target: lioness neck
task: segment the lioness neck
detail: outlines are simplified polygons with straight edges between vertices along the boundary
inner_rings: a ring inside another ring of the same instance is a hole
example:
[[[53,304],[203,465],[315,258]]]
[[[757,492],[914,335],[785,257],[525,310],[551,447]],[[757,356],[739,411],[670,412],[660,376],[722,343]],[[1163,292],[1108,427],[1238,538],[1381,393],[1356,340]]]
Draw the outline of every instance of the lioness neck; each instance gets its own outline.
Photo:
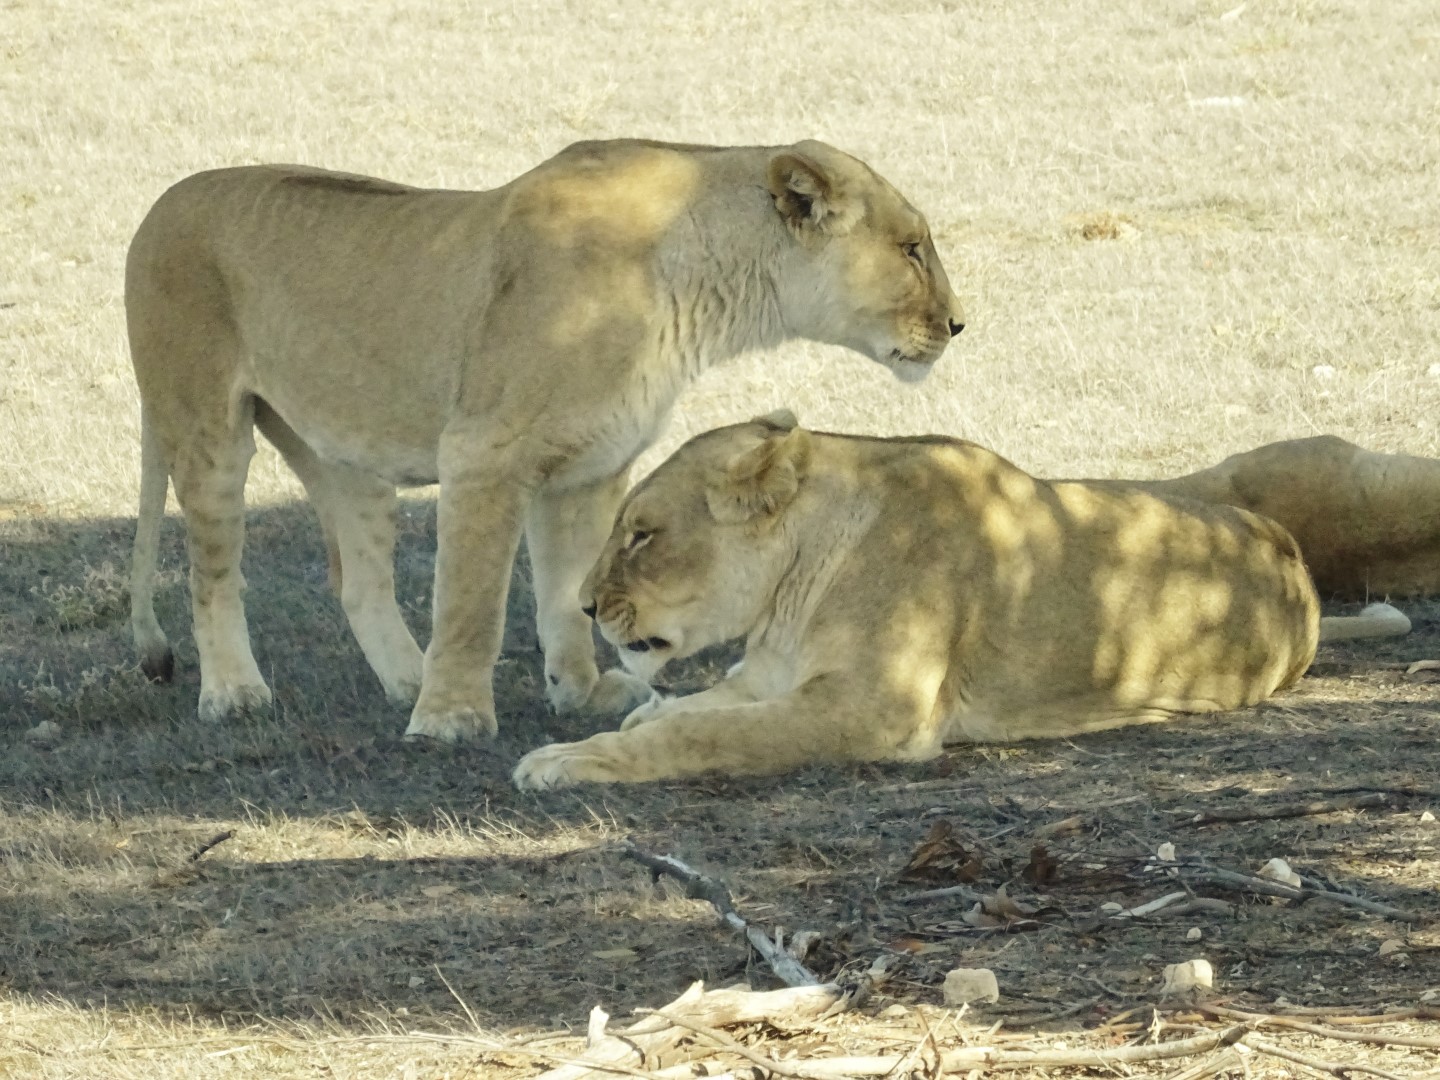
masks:
[[[786,328],[778,284],[779,276],[787,270],[788,238],[766,192],[759,186],[712,191],[697,202],[670,234],[659,253],[658,269],[662,314],[659,330],[662,355],[678,357],[687,376],[693,377],[713,365],[750,351],[776,346],[792,336]]]

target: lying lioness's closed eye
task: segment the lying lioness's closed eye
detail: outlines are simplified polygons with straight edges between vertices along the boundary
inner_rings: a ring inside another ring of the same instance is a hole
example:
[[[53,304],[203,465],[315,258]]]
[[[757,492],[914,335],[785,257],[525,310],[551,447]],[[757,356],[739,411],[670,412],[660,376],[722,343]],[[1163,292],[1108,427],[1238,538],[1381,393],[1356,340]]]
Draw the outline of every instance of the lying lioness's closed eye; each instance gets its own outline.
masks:
[[[691,696],[645,703],[617,731],[532,751],[514,770],[520,787],[660,779],[706,772],[767,773],[821,761],[923,759],[954,741],[996,742],[1081,733],[1255,704],[1301,677],[1322,635],[1404,633],[1409,623],[1393,608],[1340,620],[1321,620],[1315,592],[1294,539],[1275,522],[1244,510],[1166,499],[1121,484],[1039,481],[978,445],[936,437],[884,440],[811,432],[780,415],[706,433],[688,442],[628,496],[581,596],[631,672],[650,679],[666,662],[728,638],[745,637],[745,661],[711,689]]]

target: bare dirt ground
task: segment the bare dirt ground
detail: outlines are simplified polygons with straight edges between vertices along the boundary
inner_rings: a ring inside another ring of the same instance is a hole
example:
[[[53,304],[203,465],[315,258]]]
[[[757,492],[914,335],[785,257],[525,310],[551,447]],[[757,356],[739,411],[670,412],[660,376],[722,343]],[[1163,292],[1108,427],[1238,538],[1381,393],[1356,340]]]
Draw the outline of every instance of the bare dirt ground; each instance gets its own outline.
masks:
[[[0,766],[0,878],[4,908],[0,968],[13,1037],[0,1043],[0,1060],[41,1075],[132,1067],[159,1053],[174,1066],[229,1047],[302,1075],[320,1040],[384,1031],[465,1029],[462,999],[488,1034],[579,1027],[597,1002],[614,1014],[670,1001],[692,981],[770,983],[707,906],[651,880],[618,850],[625,836],[728,881],[742,910],[763,925],[824,934],[810,961],[822,978],[855,972],[889,949],[909,958],[865,1015],[895,1004],[939,1006],[942,975],[956,965],[995,970],[1003,1001],[974,1009],[960,1030],[983,1031],[995,1021],[1081,1033],[1157,998],[1162,966],[1200,956],[1212,963],[1223,999],[1239,1007],[1288,1003],[1373,1008],[1424,1003],[1440,983],[1434,862],[1438,824],[1421,816],[1439,803],[1435,684],[1404,677],[1399,661],[1440,654],[1440,604],[1408,604],[1417,632],[1400,641],[1325,648],[1302,688],[1254,711],[1066,742],[955,751],[926,765],[812,770],[779,779],[721,780],[521,796],[507,782],[517,756],[545,739],[580,737],[600,725],[546,715],[523,568],[517,576],[499,694],[502,736],[494,748],[453,750],[410,745],[359,655],[325,582],[317,527],[303,505],[255,512],[247,560],[254,639],[277,694],[273,715],[226,727],[201,726],[191,715],[198,685],[182,584],[161,593],[161,618],[176,632],[183,672],[172,687],[147,686],[130,665],[121,605],[106,602],[105,574],[75,581],[66,567],[122,560],[130,523],[31,525],[9,547],[2,585],[21,601],[0,626],[0,663],[38,676],[0,685],[9,745]],[[1229,900],[1234,910],[1110,921],[1099,905],[1148,902],[1180,886],[1142,865],[1168,840],[1179,853],[1250,874],[1276,856],[1305,876],[1417,914],[1413,926],[1318,900],[1297,905],[1200,884],[1196,893]],[[422,624],[433,548],[433,503],[412,501],[401,543],[401,593]],[[964,882],[984,896],[1003,886],[1035,919],[992,929],[969,925],[963,898],[906,902],[915,892]],[[1292,818],[1186,827],[1193,815],[1251,809],[1385,792],[1383,805]],[[546,1063],[449,1049],[435,1069],[464,1060],[504,1075],[527,1076]],[[962,851],[942,845],[910,876],[904,868],[941,821]],[[677,674],[675,689],[695,688],[727,660],[720,654]],[[379,1041],[386,1069],[421,1052]],[[62,733],[37,745],[22,732],[47,719]],[[171,523],[167,566],[180,564],[180,527]],[[43,1048],[80,1019],[57,1059]],[[230,829],[235,835],[192,862],[204,843]],[[262,1039],[299,1030],[308,1036],[267,1047]],[[907,1021],[892,1010],[893,1039],[904,1042]]]
[[[809,962],[823,977],[853,974],[888,950],[907,962],[853,1017],[797,1033],[748,1029],[779,1053],[911,1051],[929,1026],[939,1044],[1042,1032],[1049,1046],[1144,1043],[1165,964],[1208,958],[1222,999],[1244,1007],[1430,1008],[1440,986],[1436,955],[1437,685],[1396,665],[1440,655],[1440,604],[1404,603],[1417,631],[1402,641],[1326,650],[1299,689],[1256,711],[1068,742],[953,752],[925,766],[811,770],[794,776],[519,796],[507,776],[522,751],[608,723],[546,715],[523,567],[517,576],[499,693],[502,734],[494,748],[451,750],[406,745],[327,588],[318,529],[295,481],[266,447],[253,464],[246,568],[255,650],[277,694],[272,714],[227,727],[200,726],[179,522],[168,523],[159,611],[183,665],[174,687],[145,686],[131,663],[123,585],[138,482],[137,401],[124,344],[120,268],[134,226],[165,186],[200,168],[260,161],[300,161],[427,185],[485,188],[580,139],[623,136],[766,144],[820,136],[867,159],[924,210],[969,317],[967,330],[925,385],[902,388],[875,366],[833,349],[793,346],[710,373],[686,394],[643,472],[690,433],[787,405],[808,425],[889,435],[937,430],[981,441],[1040,475],[1166,476],[1275,439],[1332,432],[1376,449],[1440,456],[1439,10],[1431,0],[1130,0],[1098,6],[1034,0],[742,3],[263,3],[14,0],[0,5],[0,1074],[26,1077],[531,1076],[583,1044],[524,1039],[671,1000],[691,981],[769,980],[709,909],[621,857],[625,836],[724,879],[757,923],[824,934]],[[1420,915],[1408,924],[1317,899],[1298,904],[1197,883],[1234,910],[1110,920],[1100,905],[1147,902],[1178,887],[1144,862],[1163,844],[1247,874],[1277,856],[1308,877]],[[422,643],[427,636],[434,504],[421,493],[407,502],[398,566],[402,602]],[[1265,1030],[1300,1053],[1413,1076],[1440,1068],[1430,1048],[1369,1045]],[[939,978],[955,965],[993,968],[1003,997],[960,1016],[941,1006]],[[976,928],[960,898],[908,899],[955,883],[992,897],[1001,886],[1034,917]],[[1187,826],[1196,813],[1268,813],[1288,803],[1356,798],[1363,806],[1293,817]],[[1221,1075],[1298,1076],[1308,1067],[1256,1055],[1217,1062]],[[942,821],[951,839],[911,881],[904,869]],[[674,676],[677,689],[696,689],[727,660],[719,654]],[[1375,1029],[1435,1040],[1438,1025],[1419,1015]],[[1213,1021],[1168,1011],[1164,1039]],[[1182,1063],[1134,1066],[1130,1074],[1164,1076]]]

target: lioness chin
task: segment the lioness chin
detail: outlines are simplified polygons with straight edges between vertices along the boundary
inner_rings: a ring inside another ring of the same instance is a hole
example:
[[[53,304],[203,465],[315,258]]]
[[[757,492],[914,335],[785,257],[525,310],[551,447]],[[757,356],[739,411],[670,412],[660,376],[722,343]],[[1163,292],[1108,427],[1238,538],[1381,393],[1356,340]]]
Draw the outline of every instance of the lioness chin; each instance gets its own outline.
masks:
[[[1104,484],[1038,481],[980,446],[940,437],[881,439],[808,432],[779,416],[709,432],[690,441],[629,495],[583,591],[603,633],[635,673],[650,678],[669,660],[734,637],[746,637],[745,660],[714,688],[686,697],[648,703],[631,713],[621,730],[535,750],[520,760],[513,777],[521,788],[662,779],[715,771],[734,774],[774,773],[813,762],[925,759],[953,741],[994,742],[1070,735],[1255,704],[1301,677],[1323,633],[1402,632],[1409,624],[1393,609],[1348,620],[1320,620],[1316,594],[1292,536],[1272,521],[1240,509],[1176,501]]]
[[[142,486],[132,574],[132,628],[148,675],[169,678],[174,659],[152,609],[153,578],[168,478],[173,481],[187,524],[202,719],[218,719],[272,699],[252,654],[240,593],[245,479],[257,425],[303,480],[325,530],[332,582],[363,652],[392,700],[414,705],[407,733],[452,741],[495,732],[492,686],[512,561],[523,531],[532,561],[548,697],[556,707],[620,711],[651,695],[644,682],[620,670],[599,674],[577,592],[613,520],[632,460],[654,440],[682,386],[712,364],[799,337],[856,349],[908,379],[925,374],[964,322],[922,215],[863,162],[816,141],[788,147],[716,148],[618,141],[576,144],[501,188],[476,192],[429,190],[295,166],[259,166],[200,173],[169,189],[146,216],[128,252],[125,301],[131,352],[142,401]],[[395,487],[440,482],[432,638],[423,656],[395,605],[393,571]]]

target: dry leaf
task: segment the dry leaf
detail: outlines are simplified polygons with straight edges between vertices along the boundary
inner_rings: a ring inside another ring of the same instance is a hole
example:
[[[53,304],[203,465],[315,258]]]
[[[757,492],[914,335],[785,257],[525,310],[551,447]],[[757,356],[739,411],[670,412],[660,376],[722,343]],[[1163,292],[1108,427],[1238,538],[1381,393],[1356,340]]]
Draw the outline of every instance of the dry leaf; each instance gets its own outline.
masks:
[[[1044,845],[1038,844],[1032,848],[1030,860],[1022,874],[1024,879],[1038,886],[1044,886],[1053,882],[1056,876],[1058,865],[1048,852]]]
[[[971,883],[978,880],[983,867],[978,856],[967,849],[955,836],[952,824],[944,819],[935,822],[926,837],[915,850],[899,877],[903,881],[926,881]]]
[[[604,960],[627,963],[638,959],[638,954],[635,950],[628,948],[617,948],[605,950],[593,951],[592,956]]]
[[[450,884],[438,884],[422,887],[420,891],[425,896],[432,899],[439,899],[453,894],[459,892],[458,886]]]
[[[1037,839],[1051,839],[1080,832],[1083,825],[1083,816],[1075,815],[1040,827],[1035,830],[1034,835]]]

